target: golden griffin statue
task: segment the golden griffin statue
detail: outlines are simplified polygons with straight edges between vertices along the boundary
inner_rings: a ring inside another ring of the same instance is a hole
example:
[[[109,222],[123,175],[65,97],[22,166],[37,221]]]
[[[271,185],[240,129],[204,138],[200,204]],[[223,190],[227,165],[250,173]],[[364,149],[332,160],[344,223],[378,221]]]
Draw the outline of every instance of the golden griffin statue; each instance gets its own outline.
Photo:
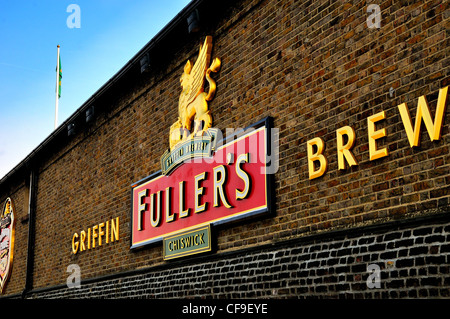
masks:
[[[221,63],[220,58],[215,58],[209,68],[207,67],[210,61],[212,46],[212,36],[207,36],[203,45],[200,46],[199,55],[194,65],[188,60],[184,68],[184,72],[180,79],[182,90],[179,100],[178,110],[179,116],[177,121],[170,127],[170,149],[173,149],[175,145],[191,137],[200,136],[212,126],[212,118],[209,110],[207,101],[211,101],[213,99],[216,89],[215,81],[210,76],[210,72],[216,72],[220,69]],[[204,92],[204,83],[205,77],[209,84],[209,88],[208,92]],[[193,131],[190,130],[193,125]]]

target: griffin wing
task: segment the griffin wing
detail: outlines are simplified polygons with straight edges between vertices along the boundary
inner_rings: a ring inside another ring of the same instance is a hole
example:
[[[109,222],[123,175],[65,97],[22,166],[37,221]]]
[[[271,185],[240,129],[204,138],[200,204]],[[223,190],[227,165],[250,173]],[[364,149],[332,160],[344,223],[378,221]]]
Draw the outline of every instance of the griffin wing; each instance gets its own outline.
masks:
[[[190,82],[191,82],[189,94],[187,100],[187,105],[194,101],[195,98],[202,92],[203,92],[203,88],[207,66],[210,60],[211,53],[212,47],[212,36],[207,36],[204,43],[200,48],[199,55],[190,73]]]

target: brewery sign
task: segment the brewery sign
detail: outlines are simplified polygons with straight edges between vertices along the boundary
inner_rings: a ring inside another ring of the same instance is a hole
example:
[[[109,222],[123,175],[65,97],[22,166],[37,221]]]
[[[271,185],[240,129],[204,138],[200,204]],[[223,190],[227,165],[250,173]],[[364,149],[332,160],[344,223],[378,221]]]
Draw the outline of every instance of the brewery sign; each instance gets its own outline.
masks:
[[[265,118],[247,128],[237,131],[223,139],[220,131],[212,127],[212,119],[207,102],[213,99],[216,87],[209,73],[219,71],[220,61],[217,57],[208,68],[211,51],[211,37],[207,37],[200,49],[199,56],[194,66],[188,60],[180,81],[183,89],[179,101],[179,118],[170,128],[169,148],[161,157],[161,170],[133,184],[131,188],[131,249],[162,241],[165,260],[211,251],[211,230],[214,226],[270,213],[273,200],[272,174],[268,173],[272,119]],[[204,92],[203,86],[205,77],[209,84],[209,92]]]
[[[15,215],[14,206],[11,198],[7,198],[3,206],[0,217],[0,292],[4,292],[6,284],[8,280],[11,273],[12,268],[13,256],[14,245],[15,225]]]

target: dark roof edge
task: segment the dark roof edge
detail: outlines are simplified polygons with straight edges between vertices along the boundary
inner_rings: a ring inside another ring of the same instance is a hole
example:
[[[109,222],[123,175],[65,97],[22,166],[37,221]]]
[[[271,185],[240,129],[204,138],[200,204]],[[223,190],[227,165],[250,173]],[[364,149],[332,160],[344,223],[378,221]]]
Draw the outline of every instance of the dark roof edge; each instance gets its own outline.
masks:
[[[137,63],[139,63],[144,54],[153,48],[173,30],[177,26],[181,23],[186,22],[188,15],[206,0],[193,0],[188,4],[162,29],[140,50],[115,74],[75,111],[72,115],[61,124],[42,142],[27,156],[5,175],[0,180],[0,186],[2,185],[17,172],[28,164],[36,156],[38,152],[51,142],[56,136],[66,130],[67,125],[72,122],[94,102],[98,98],[104,93],[116,82],[123,76]]]

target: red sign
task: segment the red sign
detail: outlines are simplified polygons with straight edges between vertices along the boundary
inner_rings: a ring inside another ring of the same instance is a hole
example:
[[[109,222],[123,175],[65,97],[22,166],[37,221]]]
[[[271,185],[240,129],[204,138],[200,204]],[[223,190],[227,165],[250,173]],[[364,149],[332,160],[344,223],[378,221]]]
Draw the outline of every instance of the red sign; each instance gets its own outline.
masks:
[[[15,228],[15,212],[13,203],[11,198],[7,198],[3,207],[3,211],[0,211],[0,292],[3,293],[4,292],[6,283],[11,273],[13,257],[14,248]]]
[[[165,237],[183,231],[209,224],[215,225],[270,212],[271,196],[270,176],[267,172],[268,147],[269,143],[268,120],[266,119],[243,131],[242,135],[234,135],[216,149],[212,156],[207,158],[203,157],[190,159],[181,164],[168,177],[158,172],[132,186],[131,233],[131,249],[162,240]],[[197,147],[192,143],[193,150]]]

